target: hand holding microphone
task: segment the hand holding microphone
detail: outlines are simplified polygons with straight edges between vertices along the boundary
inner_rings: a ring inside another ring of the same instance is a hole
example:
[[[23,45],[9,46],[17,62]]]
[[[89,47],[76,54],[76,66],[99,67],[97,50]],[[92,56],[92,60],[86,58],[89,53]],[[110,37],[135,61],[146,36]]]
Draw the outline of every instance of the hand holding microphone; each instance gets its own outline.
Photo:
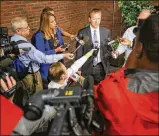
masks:
[[[85,45],[89,40],[89,37],[88,36],[84,36],[81,34],[80,33],[79,38],[77,37],[75,37],[75,39],[79,45],[72,53],[74,53],[72,54],[76,53],[76,52],[80,47]]]
[[[59,52],[63,52],[67,49],[61,46],[60,46],[55,49],[56,53]]]
[[[74,59],[74,54],[68,53],[64,53],[63,56],[64,54],[64,58],[66,58],[70,60]]]

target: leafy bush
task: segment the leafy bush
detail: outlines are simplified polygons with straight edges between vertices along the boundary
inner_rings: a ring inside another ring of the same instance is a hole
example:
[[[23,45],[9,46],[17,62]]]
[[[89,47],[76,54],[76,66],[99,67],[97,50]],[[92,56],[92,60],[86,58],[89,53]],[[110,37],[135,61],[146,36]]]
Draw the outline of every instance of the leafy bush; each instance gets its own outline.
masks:
[[[153,6],[151,4],[152,0],[148,0],[136,1],[132,1],[120,0],[118,3],[119,8],[120,6],[122,16],[124,20],[123,20],[124,22],[123,23],[128,26],[131,26],[136,25],[137,16],[138,16],[140,12],[144,9],[150,9],[151,11],[153,10]]]

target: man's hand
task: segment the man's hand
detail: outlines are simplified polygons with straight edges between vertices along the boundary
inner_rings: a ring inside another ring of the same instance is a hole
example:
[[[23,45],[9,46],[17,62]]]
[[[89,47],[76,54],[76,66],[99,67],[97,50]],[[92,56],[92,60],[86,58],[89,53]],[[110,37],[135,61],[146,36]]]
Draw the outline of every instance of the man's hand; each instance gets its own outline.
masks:
[[[15,79],[11,76],[9,77],[10,76],[6,76],[4,80],[2,79],[0,79],[0,90],[3,92],[10,92],[11,90],[12,94],[11,92],[9,96],[5,96],[8,98],[12,101],[14,97],[14,95],[16,83]]]
[[[55,49],[56,53],[59,52],[63,52],[67,49],[61,47],[60,45],[59,47],[58,47]]]
[[[16,82],[12,76],[11,77],[7,76],[6,76],[5,80],[6,78],[6,82],[2,79],[0,79],[0,86],[1,88],[0,89],[4,91],[6,91],[12,88],[16,85]]]
[[[70,39],[73,40],[75,37],[75,35],[70,35]]]
[[[120,44],[128,46],[131,46],[131,41],[127,40],[129,39],[124,38],[120,38],[118,39]]]
[[[64,58],[66,58],[70,60],[74,59],[74,55],[70,53],[65,53],[64,56]]]

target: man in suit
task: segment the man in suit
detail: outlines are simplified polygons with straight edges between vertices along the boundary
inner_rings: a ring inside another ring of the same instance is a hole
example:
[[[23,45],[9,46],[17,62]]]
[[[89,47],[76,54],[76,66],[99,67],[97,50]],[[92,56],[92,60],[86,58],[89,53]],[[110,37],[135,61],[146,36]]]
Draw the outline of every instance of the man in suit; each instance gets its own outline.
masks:
[[[106,28],[102,27],[100,27],[101,18],[102,14],[101,10],[94,8],[96,9],[92,9],[89,14],[89,19],[90,25],[84,28],[79,31],[78,35],[82,35],[84,37],[89,37],[89,39],[87,43],[83,46],[81,46],[77,43],[76,47],[80,46],[78,50],[77,49],[76,56],[76,60],[83,56],[85,54],[93,48],[97,48],[98,51],[94,57],[90,57],[80,70],[80,71],[84,77],[85,76],[92,75],[95,81],[95,84],[97,84],[102,80],[103,80],[105,76],[108,72],[109,66],[108,56],[107,49],[107,44],[108,40],[106,39],[110,38],[110,30]]]

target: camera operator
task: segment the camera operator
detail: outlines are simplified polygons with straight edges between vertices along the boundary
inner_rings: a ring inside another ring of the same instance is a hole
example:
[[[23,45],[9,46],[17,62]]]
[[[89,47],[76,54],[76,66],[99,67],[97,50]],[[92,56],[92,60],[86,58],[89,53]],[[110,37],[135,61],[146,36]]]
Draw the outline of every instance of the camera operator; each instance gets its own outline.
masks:
[[[46,55],[41,52],[35,48],[32,44],[28,42],[26,38],[27,38],[30,32],[30,28],[28,25],[26,18],[19,17],[15,17],[17,18],[12,19],[11,24],[12,29],[14,33],[15,34],[11,37],[11,41],[13,41],[17,42],[22,41],[22,43],[20,43],[19,42],[18,47],[22,48],[26,48],[30,47],[31,49],[31,50],[22,54],[18,55],[19,62],[17,64],[17,70],[19,65],[18,64],[23,65],[28,68],[28,74],[23,80],[23,81],[27,88],[31,90],[31,94],[36,91],[40,91],[43,90],[41,76],[39,72],[40,64],[43,63],[50,63],[48,64],[54,63],[64,58],[71,59],[73,59],[73,54],[68,53],[62,54],[50,55]]]
[[[158,39],[159,27],[158,23],[159,21],[159,14],[154,14],[147,18],[137,33],[137,35],[134,47],[127,60],[125,67],[116,72],[111,74],[101,82],[95,87],[94,95],[95,101],[98,107],[104,118],[105,124],[106,127],[101,135],[158,135],[159,133],[158,129],[159,123],[158,117],[159,113],[159,109],[158,105],[159,101],[159,83],[158,85],[159,77],[159,37]]]
[[[8,92],[16,86],[16,82],[14,78],[11,76],[5,76],[5,78],[4,79],[0,79],[0,87],[1,93],[0,97],[1,103],[1,122],[0,124],[4,124],[2,125],[1,126],[1,131],[0,135],[10,135],[12,132],[12,135],[18,134],[23,135],[29,135],[31,134],[39,128],[43,126],[43,124],[54,116],[56,112],[57,111],[53,108],[52,107],[48,108],[46,104],[42,117],[39,120],[33,121],[26,119],[23,115],[23,111],[18,107],[12,103],[12,100],[14,96],[14,93],[9,97],[5,98],[6,96],[5,94],[3,97],[4,92]],[[15,88],[14,92],[17,90]],[[7,100],[8,99],[10,100]]]
[[[10,89],[15,87],[16,86],[16,82],[14,78],[12,76],[8,77],[10,76],[6,76],[5,79],[0,79],[0,87],[1,93],[4,92],[6,92]],[[9,99],[12,101],[14,96],[14,93]],[[6,80],[7,84],[5,82]]]
[[[0,78],[0,89],[1,93],[0,98],[0,105],[1,103],[0,110],[0,120],[1,128],[0,135],[10,135],[15,127],[19,120],[23,115],[23,111],[18,107],[12,103],[12,98],[13,100],[15,89],[14,92],[13,91],[12,95],[2,95],[5,94],[9,93],[12,88],[13,90],[16,84],[16,82],[13,77],[5,76],[4,78]]]

